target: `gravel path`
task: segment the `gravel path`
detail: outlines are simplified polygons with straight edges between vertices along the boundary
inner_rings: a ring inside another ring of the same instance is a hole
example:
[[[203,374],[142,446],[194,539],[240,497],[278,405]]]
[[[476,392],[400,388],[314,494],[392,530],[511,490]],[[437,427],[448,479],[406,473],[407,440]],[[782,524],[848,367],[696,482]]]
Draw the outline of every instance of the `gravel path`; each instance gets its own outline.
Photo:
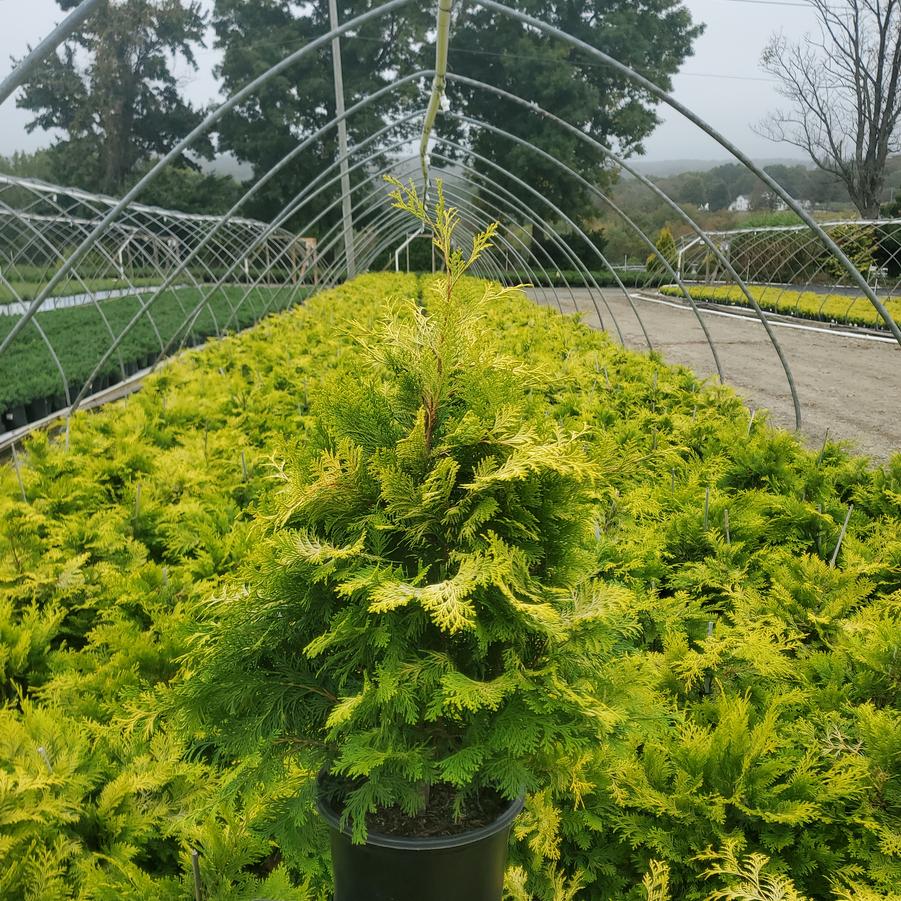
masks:
[[[830,439],[849,441],[853,448],[882,462],[901,449],[901,347],[891,341],[795,321],[784,324],[774,322],[773,328],[792,369],[801,404],[802,434],[810,446],[819,448],[828,427]],[[704,320],[714,340],[723,368],[725,382],[738,390],[751,408],[768,408],[772,422],[788,428],[795,428],[791,397],[781,364],[760,322],[726,312],[703,311]],[[673,299],[642,291],[630,293],[654,346],[668,362],[686,365],[703,377],[715,377],[716,371],[707,341],[692,311]],[[637,319],[620,291],[604,290],[598,302],[605,324],[616,339],[607,305],[620,325],[627,348],[647,348]],[[581,311],[586,323],[594,327],[599,325],[589,291],[558,289],[558,296],[565,312]],[[557,306],[551,290],[530,289],[529,293],[538,303]]]

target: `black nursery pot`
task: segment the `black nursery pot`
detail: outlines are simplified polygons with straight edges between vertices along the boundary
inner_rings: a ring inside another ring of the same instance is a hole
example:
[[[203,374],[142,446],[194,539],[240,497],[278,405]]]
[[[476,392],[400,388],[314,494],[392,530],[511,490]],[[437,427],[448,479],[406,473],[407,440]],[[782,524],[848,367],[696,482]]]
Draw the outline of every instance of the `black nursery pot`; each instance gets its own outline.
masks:
[[[349,831],[340,828],[338,815],[320,793],[317,803],[318,810],[329,826],[334,876],[334,901],[501,901],[509,836],[513,821],[523,807],[523,798],[517,799],[490,825],[452,836],[433,838],[402,837],[369,832],[365,844],[353,844]]]
[[[6,430],[11,431],[29,424],[24,404],[19,404],[7,409],[3,414],[3,422]]]

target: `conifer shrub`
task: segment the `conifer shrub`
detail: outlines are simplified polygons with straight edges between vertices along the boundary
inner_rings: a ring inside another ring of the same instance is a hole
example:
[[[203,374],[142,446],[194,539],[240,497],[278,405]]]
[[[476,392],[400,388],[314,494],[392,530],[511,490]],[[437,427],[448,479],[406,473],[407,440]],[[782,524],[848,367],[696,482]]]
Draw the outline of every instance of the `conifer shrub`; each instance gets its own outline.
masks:
[[[660,229],[655,243],[658,253],[650,253],[646,260],[646,267],[649,272],[654,273],[665,271],[665,267],[660,258],[661,257],[675,269],[678,261],[678,251],[674,236],[669,228],[665,226]]]
[[[495,284],[462,282],[463,275],[489,246],[497,224],[476,235],[466,256],[453,242],[458,213],[446,206],[439,186],[434,215],[412,189],[394,182],[393,203],[431,229],[446,272],[426,284],[422,300],[399,300],[388,306],[376,331],[360,330],[357,338],[369,368],[328,387],[318,403],[314,438],[279,467],[280,488],[271,515],[259,525],[258,546],[237,579],[210,603],[180,697],[190,723],[211,733],[221,752],[266,763],[302,761],[311,773],[323,766],[356,840],[364,840],[369,816],[392,808],[408,819],[437,808],[452,830],[486,807],[539,788],[564,756],[582,754],[598,736],[605,716],[596,696],[594,628],[600,628],[597,597],[579,588],[593,568],[591,519],[597,469],[588,459],[579,434],[564,430],[542,411],[539,389],[548,377],[501,351],[485,325],[487,311],[508,292]]]

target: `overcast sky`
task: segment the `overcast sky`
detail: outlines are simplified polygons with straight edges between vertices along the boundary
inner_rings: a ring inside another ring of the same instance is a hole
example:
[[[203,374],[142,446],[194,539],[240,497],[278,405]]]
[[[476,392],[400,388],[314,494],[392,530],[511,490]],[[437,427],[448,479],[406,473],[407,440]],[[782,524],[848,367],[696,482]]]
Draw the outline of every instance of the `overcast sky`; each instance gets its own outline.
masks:
[[[696,21],[706,23],[706,30],[674,81],[674,95],[753,157],[800,157],[800,152],[786,145],[775,145],[754,134],[750,127],[780,102],[773,83],[759,68],[759,55],[772,31],[783,30],[788,37],[797,37],[814,27],[814,14],[802,0],[685,0]],[[6,75],[10,57],[21,57],[29,43],[35,45],[62,16],[54,0],[0,0],[0,75]],[[664,122],[646,142],[647,160],[684,159],[717,159],[726,156],[720,148],[679,115],[662,106],[660,113]],[[0,109],[0,154],[43,146],[51,140],[45,132],[25,133],[28,114],[15,108],[12,97]],[[198,53],[200,68],[196,74],[183,64],[178,71],[187,97],[203,104],[217,96],[217,86],[211,71],[217,55],[209,49]],[[203,6],[211,6],[212,0],[203,0]]]

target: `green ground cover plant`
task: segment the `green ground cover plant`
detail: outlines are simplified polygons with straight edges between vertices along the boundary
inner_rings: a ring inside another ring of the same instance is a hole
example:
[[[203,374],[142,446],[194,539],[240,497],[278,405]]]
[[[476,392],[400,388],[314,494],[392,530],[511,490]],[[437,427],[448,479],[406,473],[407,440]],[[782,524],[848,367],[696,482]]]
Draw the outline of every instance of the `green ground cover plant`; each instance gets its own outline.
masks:
[[[670,278],[669,273],[654,272],[643,269],[619,269],[615,267],[616,277],[609,270],[590,270],[590,279],[583,271],[555,269],[543,261],[546,274],[536,264],[531,272],[510,271],[505,273],[505,279],[508,284],[531,284],[536,286],[561,287],[568,285],[572,287],[592,287],[591,278],[600,287],[618,288],[619,283],[616,278],[626,287],[656,287],[667,282]]]
[[[832,442],[813,453],[747,410],[733,392],[649,357],[621,350],[610,339],[513,292],[486,309],[483,330],[503,353],[547,374],[523,398],[535,429],[581,433],[585,456],[599,472],[586,518],[591,573],[592,690],[602,690],[604,741],[564,748],[516,825],[508,885],[510,898],[533,901],[720,898],[897,901],[901,874],[901,456],[877,469]],[[312,811],[312,776],[300,757],[286,754],[274,765],[261,745],[239,758],[223,755],[224,735],[174,716],[176,694],[190,681],[189,644],[258,547],[260,524],[283,512],[282,478],[322,440],[316,405],[350,396],[335,389],[358,381],[366,359],[348,323],[374,334],[390,300],[428,298],[423,277],[366,275],[234,336],[178,356],[126,401],[72,419],[68,443],[37,433],[0,472],[0,894],[11,899],[184,899],[194,892],[191,855],[196,849],[206,899],[328,898],[327,840]]]
[[[131,329],[115,354],[108,360],[98,378],[121,378],[121,364],[146,365],[159,355],[163,344],[188,336],[188,343],[216,334],[216,324],[231,331],[246,328],[267,312],[274,312],[295,304],[307,293],[307,289],[259,287],[253,288],[242,304],[247,289],[240,286],[228,286],[216,290],[188,332],[184,325],[186,318],[204,295],[197,289],[180,289],[164,292],[150,307],[156,331],[146,315]],[[38,313],[36,318],[57,354],[71,386],[79,389],[113,341],[111,335],[118,336],[141,307],[141,298],[122,297],[100,301],[100,309],[92,304]],[[46,344],[36,328],[28,326],[0,358],[0,411],[38,399],[56,399],[52,409],[59,409],[64,401],[62,380]],[[18,318],[0,316],[0,339],[10,331]]]
[[[867,298],[857,295],[851,295],[833,292],[800,291],[789,287],[753,285],[747,287],[762,309],[799,316],[821,321],[870,326],[885,327],[885,322]],[[732,285],[697,285],[690,287],[689,292],[694,300],[748,306],[747,298],[739,287]],[[882,302],[896,321],[901,321],[901,299],[881,297]],[[659,290],[663,295],[683,297],[682,291],[678,286],[670,284],[662,286]]]

